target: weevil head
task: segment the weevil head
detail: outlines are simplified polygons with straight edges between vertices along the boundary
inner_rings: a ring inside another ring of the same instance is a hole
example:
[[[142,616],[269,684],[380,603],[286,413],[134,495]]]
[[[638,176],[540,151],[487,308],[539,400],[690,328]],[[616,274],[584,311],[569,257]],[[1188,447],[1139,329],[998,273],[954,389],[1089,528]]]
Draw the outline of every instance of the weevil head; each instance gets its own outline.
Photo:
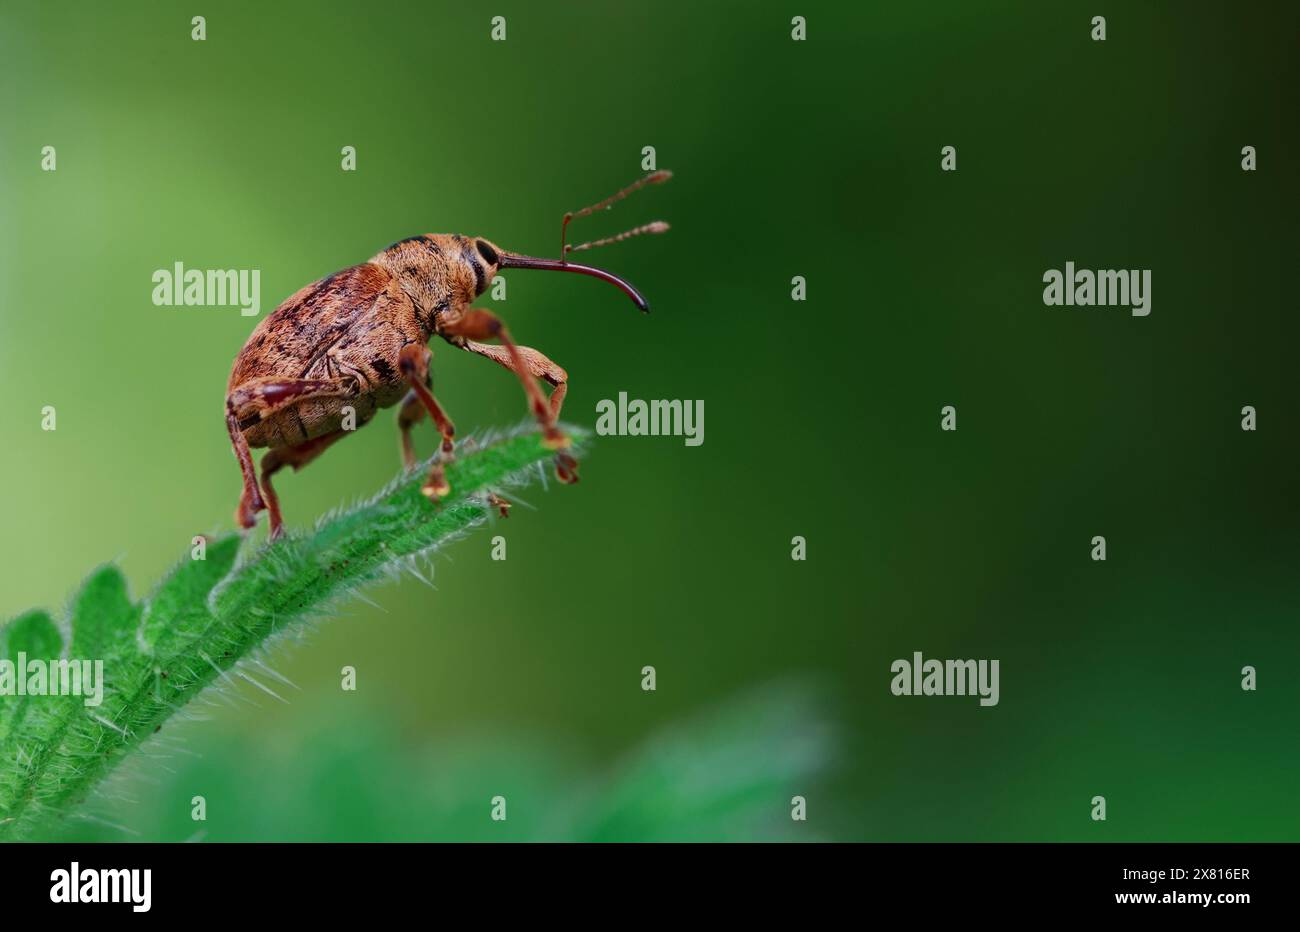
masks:
[[[452,234],[427,234],[408,238],[393,244],[370,260],[382,266],[394,276],[415,305],[421,324],[432,331],[434,318],[445,315],[456,316],[486,291],[499,269],[501,250],[485,239]]]
[[[673,176],[668,170],[659,170],[647,175],[597,204],[565,215],[562,221],[560,259],[550,259],[504,251],[485,238],[446,234],[430,234],[408,238],[390,246],[371,261],[385,268],[400,282],[416,309],[421,327],[430,333],[438,328],[439,320],[456,319],[484,292],[501,269],[526,269],[570,272],[596,278],[618,287],[643,313],[650,310],[645,298],[625,279],[602,269],[568,260],[570,253],[583,251],[643,235],[665,233],[670,227],[665,221],[652,221],[617,234],[577,245],[568,245],[565,236],[570,221],[609,207],[644,186],[664,182]]]
[[[444,274],[443,284],[452,307],[458,308],[466,307],[485,292],[497,273],[500,252],[494,245],[483,239],[462,235],[434,234],[427,237],[437,249],[441,261],[435,263],[436,269]]]

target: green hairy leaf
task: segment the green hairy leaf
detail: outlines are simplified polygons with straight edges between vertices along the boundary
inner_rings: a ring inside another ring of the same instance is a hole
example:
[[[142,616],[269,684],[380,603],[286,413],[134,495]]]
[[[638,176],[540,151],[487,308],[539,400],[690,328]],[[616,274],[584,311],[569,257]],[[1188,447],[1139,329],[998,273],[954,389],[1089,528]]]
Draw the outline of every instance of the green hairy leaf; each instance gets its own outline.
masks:
[[[397,570],[480,523],[487,516],[486,491],[507,490],[539,475],[552,455],[535,432],[517,432],[465,446],[447,471],[453,493],[436,503],[419,492],[426,469],[405,473],[367,503],[324,517],[313,531],[253,548],[235,534],[206,541],[203,560],[186,554],[146,601],[132,602],[122,572],[108,564],[90,574],[72,601],[63,631],[45,611],[28,611],[0,629],[0,676],[22,677],[24,665],[39,659],[51,678],[82,684],[81,695],[58,695],[52,681],[20,695],[0,687],[0,839],[20,839],[72,810],[132,751],[215,680],[243,680],[275,696],[276,675],[256,662],[256,654],[276,635],[291,631],[367,582]],[[102,678],[91,694],[84,664],[102,663]],[[586,436],[581,430],[567,428],[577,442]]]

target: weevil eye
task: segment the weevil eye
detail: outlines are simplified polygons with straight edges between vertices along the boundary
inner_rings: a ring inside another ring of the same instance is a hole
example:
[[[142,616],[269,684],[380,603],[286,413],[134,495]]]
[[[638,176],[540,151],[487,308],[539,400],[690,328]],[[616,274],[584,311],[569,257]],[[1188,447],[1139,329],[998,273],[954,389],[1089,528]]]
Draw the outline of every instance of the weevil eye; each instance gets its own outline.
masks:
[[[499,261],[499,257],[495,250],[487,243],[480,239],[475,242],[478,253],[491,265],[497,265]]]

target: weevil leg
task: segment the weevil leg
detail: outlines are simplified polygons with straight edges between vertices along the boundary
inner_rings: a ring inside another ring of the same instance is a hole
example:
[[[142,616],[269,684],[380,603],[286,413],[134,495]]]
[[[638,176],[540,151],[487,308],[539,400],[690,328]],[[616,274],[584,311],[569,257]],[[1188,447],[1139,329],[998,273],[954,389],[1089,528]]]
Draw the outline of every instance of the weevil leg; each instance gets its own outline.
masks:
[[[449,462],[454,454],[454,425],[426,386],[430,382],[429,364],[432,354],[428,347],[417,343],[411,343],[403,347],[399,354],[399,370],[409,384],[416,400],[432,418],[442,437],[441,455],[431,468],[429,476],[421,490],[428,497],[443,497],[451,490],[445,476],[444,463]],[[414,462],[414,454],[410,447],[408,434],[410,423],[405,423],[410,395],[399,412],[399,424],[403,430],[403,444],[404,456],[409,456],[408,465]]]
[[[235,514],[236,521],[242,528],[252,528],[256,522],[256,513],[268,508],[258,488],[248,443],[242,431],[289,405],[310,398],[355,394],[357,386],[351,379],[321,380],[263,378],[240,386],[229,393],[226,400],[226,420],[233,447],[243,475],[244,484],[240,502]]]
[[[416,464],[416,457],[411,436],[411,428],[423,418],[426,412],[416,392],[412,389],[406,395],[398,410],[397,421],[400,433],[400,446],[403,464],[408,470]]]
[[[460,318],[443,329],[444,336],[459,336],[470,340],[497,339],[509,354],[510,362],[509,368],[518,376],[529,400],[532,411],[543,429],[543,442],[550,448],[559,450],[569,446],[570,440],[557,427],[552,412],[529,370],[527,362],[500,319],[490,311],[479,309],[470,309]]]
[[[487,504],[497,510],[499,516],[504,519],[509,517],[509,509],[512,507],[513,503],[493,492],[489,491],[486,497]]]
[[[226,421],[233,448],[243,476],[243,488],[239,504],[235,513],[235,520],[243,528],[251,528],[256,524],[256,513],[266,507],[258,488],[249,446],[239,426],[233,409],[228,400]]]
[[[516,348],[526,364],[526,371],[533,377],[543,379],[553,387],[549,400],[549,407],[552,419],[558,422],[567,388],[567,372],[539,351],[530,347],[520,345]],[[470,352],[489,358],[510,371],[515,371],[512,355],[507,347],[480,343],[466,339],[463,348]]]
[[[278,498],[271,482],[271,476],[286,465],[292,466],[296,472],[304,467],[350,431],[339,430],[313,439],[297,446],[273,448],[264,455],[261,461],[261,483],[266,504],[270,514],[270,537],[273,541],[282,534],[283,524]]]
[[[415,465],[416,457],[411,434],[412,427],[424,418],[427,411],[415,390],[410,389],[398,409],[397,419],[400,435],[400,447],[404,466],[409,469]],[[427,372],[424,382],[427,389],[432,389],[432,374]]]
[[[524,381],[526,390],[537,388],[531,379],[541,378],[553,386],[549,401],[550,423],[554,426],[558,421],[567,389],[568,380],[566,371],[539,351],[528,346],[515,346],[513,353],[510,345],[489,345],[466,339],[463,346],[466,350],[493,360],[521,377]],[[577,461],[571,456],[561,450],[556,452],[555,465],[557,478],[566,483],[578,482]],[[517,360],[522,360],[524,369],[517,368]]]
[[[231,391],[227,399],[227,411],[234,414],[242,430],[261,420],[290,404],[312,398],[346,396],[355,394],[358,385],[352,378],[332,379],[292,379],[269,377],[251,381]]]

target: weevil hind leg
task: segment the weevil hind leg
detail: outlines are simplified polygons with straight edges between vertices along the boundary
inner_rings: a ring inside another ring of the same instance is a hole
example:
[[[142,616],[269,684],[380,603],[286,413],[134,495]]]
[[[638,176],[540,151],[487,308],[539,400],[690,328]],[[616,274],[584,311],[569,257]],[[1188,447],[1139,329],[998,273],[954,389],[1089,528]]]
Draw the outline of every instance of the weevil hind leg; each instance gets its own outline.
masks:
[[[432,354],[428,347],[417,343],[409,343],[399,352],[399,370],[412,389],[398,411],[399,427],[402,432],[403,456],[408,466],[414,465],[415,459],[409,435],[410,427],[422,416],[414,411],[417,405],[432,418],[442,438],[439,458],[433,465],[421,492],[431,498],[441,498],[451,491],[445,475],[445,464],[451,461],[454,454],[455,427],[427,386],[431,383],[429,364]]]
[[[243,488],[239,505],[235,513],[235,521],[245,529],[255,527],[257,513],[269,507],[259,489],[248,443],[243,430],[298,402],[317,397],[349,396],[356,393],[356,384],[348,379],[327,380],[289,379],[266,377],[253,380],[232,390],[226,398],[226,421],[233,448],[243,476]]]
[[[235,513],[235,519],[239,526],[248,529],[255,526],[257,513],[266,507],[259,490],[248,443],[239,426],[233,408],[228,404],[226,421],[234,451],[240,467],[243,478],[243,486],[239,504]]]
[[[271,476],[285,466],[292,466],[297,472],[322,454],[326,449],[350,432],[341,429],[296,446],[273,448],[264,455],[261,462],[261,483],[266,506],[270,513],[270,536],[273,541],[283,533],[283,521],[278,498],[271,481]]]
[[[546,408],[549,412],[549,425],[558,432],[556,428],[568,387],[567,372],[538,350],[526,346],[490,345],[467,339],[462,346],[466,350],[493,360],[520,377],[536,412],[537,408],[534,394],[539,394],[534,379],[541,378],[553,386]],[[561,449],[557,451],[555,458],[556,477],[562,482],[573,483],[578,481],[577,460]],[[539,414],[539,419],[545,429],[548,423]]]

